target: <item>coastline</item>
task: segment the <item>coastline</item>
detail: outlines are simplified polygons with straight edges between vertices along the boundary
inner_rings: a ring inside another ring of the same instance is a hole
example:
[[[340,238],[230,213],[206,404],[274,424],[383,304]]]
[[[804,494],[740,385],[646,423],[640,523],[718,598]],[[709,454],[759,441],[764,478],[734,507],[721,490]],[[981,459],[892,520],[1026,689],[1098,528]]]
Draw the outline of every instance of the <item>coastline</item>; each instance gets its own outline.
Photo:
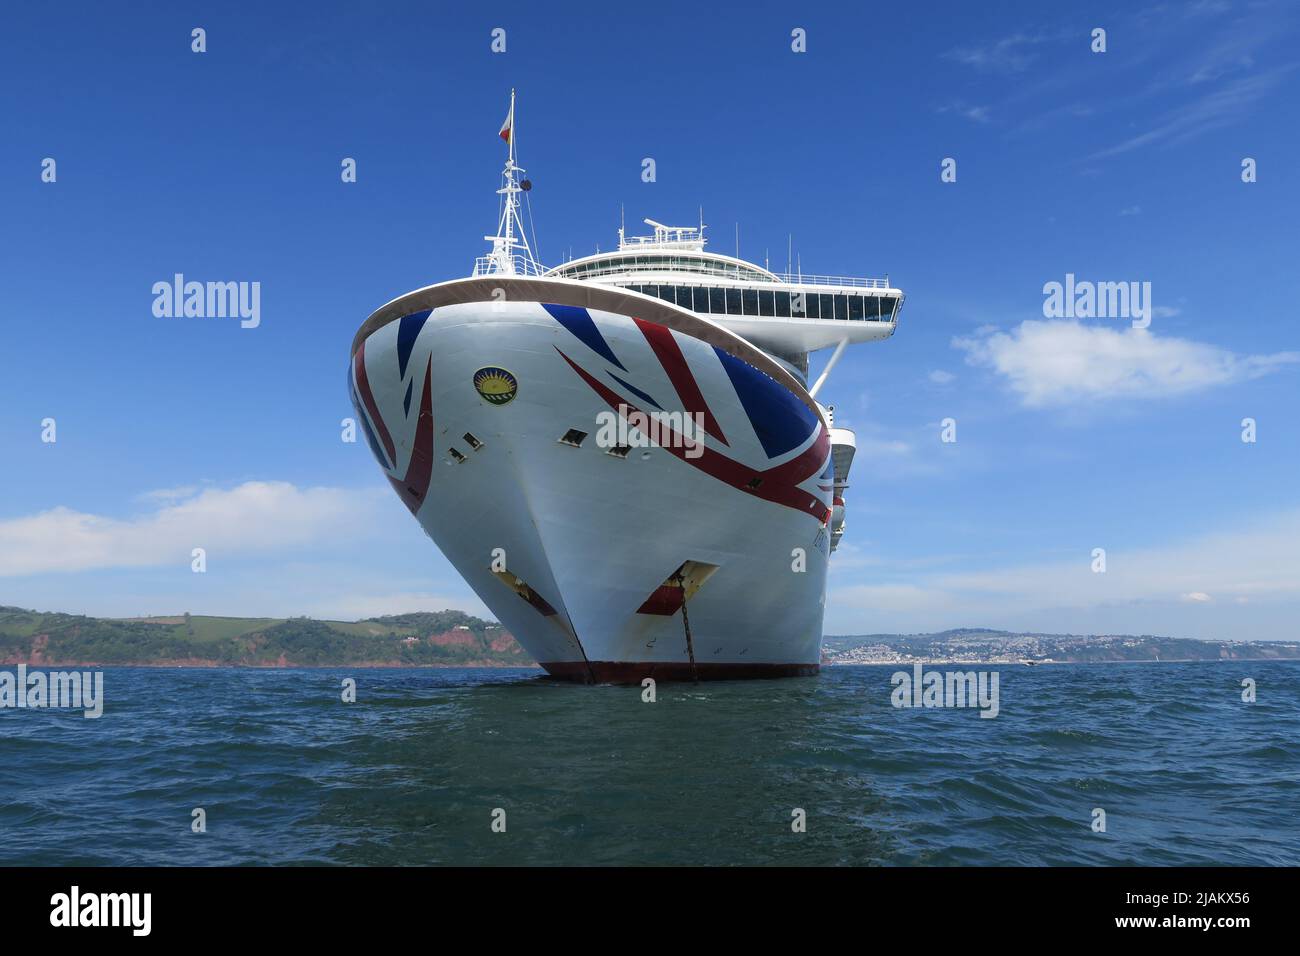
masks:
[[[1026,666],[1124,664],[1207,664],[1263,662],[1297,662],[1296,658],[1278,657],[1241,657],[1221,658],[1144,658],[1140,659],[1126,658],[1079,660],[994,661],[978,659],[934,658],[920,659],[915,658],[881,661],[823,661],[822,667],[858,667],[928,665],[957,665],[1004,666],[1011,667]]]
[[[227,662],[205,659],[184,659],[153,661],[115,661],[111,662],[79,661],[48,661],[27,659],[0,659],[0,667],[15,667],[21,664],[31,668],[49,669],[72,668],[94,668],[99,669],[125,667],[172,669],[192,668],[197,669],[311,669],[324,670],[345,667],[371,669],[424,669],[428,668],[449,669],[455,668],[498,669],[535,669],[545,674],[540,666],[532,662],[514,663],[489,660],[464,662],[410,663],[391,661],[355,661],[331,663],[296,663],[288,660],[267,663],[247,662]]]
[[[329,663],[299,663],[291,661],[263,662],[228,662],[206,659],[181,659],[154,661],[55,661],[35,660],[30,658],[0,660],[0,668],[24,665],[29,668],[51,669],[74,668],[116,668],[199,669],[332,670],[340,668],[381,669],[526,669],[545,674],[544,669],[534,662],[505,662],[490,660],[461,662],[411,663],[391,661],[344,661]],[[1296,659],[1281,657],[1241,657],[1233,658],[1134,659],[1021,661],[996,661],[968,658],[916,658],[876,661],[822,661],[821,668],[892,667],[944,665],[979,667],[1066,666],[1121,664],[1199,664],[1281,662],[1297,663]]]

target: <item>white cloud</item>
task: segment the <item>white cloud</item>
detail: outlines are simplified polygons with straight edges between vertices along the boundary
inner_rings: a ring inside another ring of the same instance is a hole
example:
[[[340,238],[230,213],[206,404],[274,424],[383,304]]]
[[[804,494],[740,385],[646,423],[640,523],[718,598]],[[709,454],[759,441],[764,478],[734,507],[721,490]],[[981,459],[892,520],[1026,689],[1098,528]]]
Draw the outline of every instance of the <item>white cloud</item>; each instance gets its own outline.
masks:
[[[1272,70],[1239,78],[1222,86],[1207,94],[1171,110],[1158,119],[1153,127],[1116,145],[1092,154],[1088,159],[1092,160],[1118,155],[1146,146],[1164,142],[1174,145],[1182,144],[1202,135],[1240,121],[1248,115],[1255,104],[1270,95],[1276,86],[1295,68],[1297,64],[1288,64]],[[1195,84],[1219,76],[1227,67],[1216,66],[1213,71],[1200,70],[1192,79]]]
[[[1260,517],[1239,529],[1218,531],[1172,543],[1129,550],[1108,547],[1106,573],[1092,573],[1091,549],[1099,542],[1079,541],[1077,557],[1071,560],[997,566],[961,572],[908,569],[905,581],[880,580],[890,558],[858,573],[870,576],[870,583],[841,585],[836,577],[828,599],[829,633],[856,633],[897,629],[910,632],[973,624],[1001,626],[1034,620],[1051,622],[1048,630],[1064,631],[1103,614],[1122,631],[1137,632],[1153,620],[1162,633],[1196,630],[1199,618],[1216,613],[1217,629],[1205,636],[1297,638],[1294,614],[1257,618],[1250,628],[1240,621],[1245,607],[1300,607],[1300,508]],[[1178,618],[1174,609],[1183,606],[1192,617]]]
[[[973,105],[958,101],[940,107],[937,112],[941,114],[955,113],[975,123],[986,124],[991,120],[990,108],[983,105]]]
[[[869,474],[878,479],[888,480],[905,477],[935,474],[939,469],[939,462],[935,460],[933,449],[928,445],[919,448],[915,442],[901,438],[891,437],[885,429],[871,423],[855,428],[856,451],[851,475],[863,476]]]
[[[1004,377],[1026,406],[1032,407],[1130,396],[1157,397],[1176,395],[1260,377],[1288,363],[1300,362],[1300,352],[1244,356],[1219,347],[1176,337],[1159,337],[1145,329],[1083,324],[1067,320],[1029,321],[1010,331],[954,338],[951,345],[965,352],[968,365],[990,368]]]
[[[909,443],[901,440],[866,437],[855,439],[856,451],[874,458],[885,457],[909,457],[913,452],[913,446]]]
[[[828,599],[828,605],[858,607],[876,612],[905,612],[934,611],[941,608],[948,609],[955,607],[955,603],[950,596],[926,587],[903,584],[884,585],[854,585],[834,590]]]
[[[287,482],[247,482],[230,489],[174,489],[150,496],[156,510],[126,520],[85,513],[62,506],[30,516],[0,521],[0,577],[126,567],[189,565],[192,548],[204,547],[211,563],[218,555],[298,551],[329,540],[343,532],[363,532],[371,515],[377,491],[318,487],[301,489]]]
[[[955,380],[955,375],[944,370],[934,370],[929,373],[929,381],[935,384],[942,385],[948,384]]]
[[[190,497],[197,493],[201,488],[197,485],[185,485],[168,488],[150,490],[139,495],[137,500],[155,503],[168,502]]]
[[[1017,33],[983,46],[974,46],[955,49],[946,54],[948,58],[985,72],[1008,74],[1020,72],[1028,68],[1037,57],[1036,47],[1047,39],[1043,36]]]

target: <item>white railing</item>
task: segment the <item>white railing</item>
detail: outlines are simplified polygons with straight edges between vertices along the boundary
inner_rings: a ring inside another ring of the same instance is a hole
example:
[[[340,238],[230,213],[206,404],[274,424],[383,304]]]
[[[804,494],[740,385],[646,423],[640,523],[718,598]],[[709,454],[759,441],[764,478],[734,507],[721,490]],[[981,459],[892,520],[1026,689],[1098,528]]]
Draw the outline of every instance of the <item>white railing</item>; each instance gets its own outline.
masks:
[[[698,270],[663,264],[619,264],[591,263],[590,270],[584,269],[569,275],[563,266],[550,269],[525,256],[515,255],[509,258],[515,274],[525,276],[542,276],[550,272],[568,277],[592,279],[634,275],[640,273],[654,273],[680,277],[689,281],[697,281],[702,275],[757,285],[772,284],[772,280],[756,272],[746,274],[735,267],[721,267],[702,261]],[[794,286],[807,286],[882,289],[892,289],[888,275],[882,278],[773,273],[776,282]],[[472,277],[503,273],[495,256],[487,255],[476,258]]]
[[[638,262],[615,258],[582,263],[572,269],[567,262],[551,271],[563,276],[587,280],[644,275],[655,275],[695,280],[703,276],[754,284],[776,284],[881,289],[891,289],[889,276],[881,278],[786,274],[770,274],[755,265],[745,268],[740,265],[693,258],[675,259],[670,257],[655,261]]]
[[[477,277],[498,274],[502,275],[541,276],[548,271],[546,267],[529,258],[519,255],[508,257],[514,272],[506,272],[501,269],[499,257],[488,255],[476,258],[473,270],[472,277]]]
[[[621,239],[618,247],[620,251],[629,249],[644,248],[664,249],[675,251],[702,251],[704,242],[700,237],[687,237],[668,239],[663,239],[655,237],[634,236]]]
[[[836,276],[829,276],[802,274],[774,274],[781,282],[793,285],[833,286],[863,288],[871,288],[886,289],[891,288],[889,277],[877,278],[867,278]]]

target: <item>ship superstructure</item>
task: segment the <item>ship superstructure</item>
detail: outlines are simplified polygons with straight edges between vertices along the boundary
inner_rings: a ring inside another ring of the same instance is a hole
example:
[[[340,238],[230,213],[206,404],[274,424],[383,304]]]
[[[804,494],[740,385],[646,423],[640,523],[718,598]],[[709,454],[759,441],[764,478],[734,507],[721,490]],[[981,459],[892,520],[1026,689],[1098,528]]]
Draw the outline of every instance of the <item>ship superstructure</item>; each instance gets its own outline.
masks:
[[[431,285],[391,301],[367,319],[354,340],[350,379],[353,398],[373,452],[402,500],[487,605],[550,674],[586,681],[769,676],[815,673],[819,665],[827,564],[844,531],[844,500],[855,443],[817,396],[846,346],[892,336],[904,295],[886,280],[779,273],[706,249],[705,226],[677,227],[646,219],[650,236],[619,236],[618,248],[543,269],[525,237],[520,198],[531,188],[516,160],[512,94],[497,235],[468,278]],[[808,386],[808,354],[834,349],[820,377]]]

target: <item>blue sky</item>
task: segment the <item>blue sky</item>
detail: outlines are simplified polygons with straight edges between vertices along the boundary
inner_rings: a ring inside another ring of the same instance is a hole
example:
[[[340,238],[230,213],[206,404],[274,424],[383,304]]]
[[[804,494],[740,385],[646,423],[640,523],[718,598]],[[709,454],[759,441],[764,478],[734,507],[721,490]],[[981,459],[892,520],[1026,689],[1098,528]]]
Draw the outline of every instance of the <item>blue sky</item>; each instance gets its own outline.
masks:
[[[0,40],[0,313],[5,335],[0,435],[0,603],[111,615],[173,612],[353,616],[446,606],[483,609],[390,491],[364,445],[341,442],[346,354],[357,325],[379,304],[409,289],[465,274],[494,226],[501,123],[511,86],[519,88],[518,143],[531,179],[540,255],[548,263],[613,245],[619,214],[693,223],[701,204],[716,248],[755,260],[783,267],[788,233],[807,272],[890,276],[909,296],[893,339],[849,350],[821,395],[859,435],[844,547],[836,554],[826,620],[829,633],[929,630],[969,625],[1060,631],[1165,633],[1208,638],[1296,638],[1300,609],[1300,336],[1296,336],[1300,17],[1289,3],[1223,1],[1160,4],[806,4],[504,5],[464,14],[416,3],[231,6],[176,3],[7,8]],[[1150,281],[1156,313],[1144,332],[1119,319],[1046,320],[1042,285],[1070,274],[1095,281]],[[179,272],[192,279],[261,282],[261,322],[154,317],[152,285]],[[208,550],[207,574],[189,569],[194,546]],[[358,182],[340,182],[342,158],[357,159]],[[207,30],[207,53],[191,52],[192,28]],[[1257,160],[1258,182],[1242,183],[1242,158]],[[942,419],[957,420],[957,442],[940,442]],[[792,29],[807,30],[807,53],[791,52]],[[939,181],[945,157],[957,159],[957,182]],[[506,53],[489,51],[494,27],[506,29]],[[1090,51],[1093,28],[1107,29],[1105,54]],[[642,158],[656,159],[657,182],[641,182]],[[1093,548],[1106,549],[1107,573],[1091,572]],[[56,159],[57,182],[41,182],[43,158]],[[1240,441],[1245,417],[1257,420],[1258,441]],[[40,441],[44,418],[56,419],[57,442]]]

